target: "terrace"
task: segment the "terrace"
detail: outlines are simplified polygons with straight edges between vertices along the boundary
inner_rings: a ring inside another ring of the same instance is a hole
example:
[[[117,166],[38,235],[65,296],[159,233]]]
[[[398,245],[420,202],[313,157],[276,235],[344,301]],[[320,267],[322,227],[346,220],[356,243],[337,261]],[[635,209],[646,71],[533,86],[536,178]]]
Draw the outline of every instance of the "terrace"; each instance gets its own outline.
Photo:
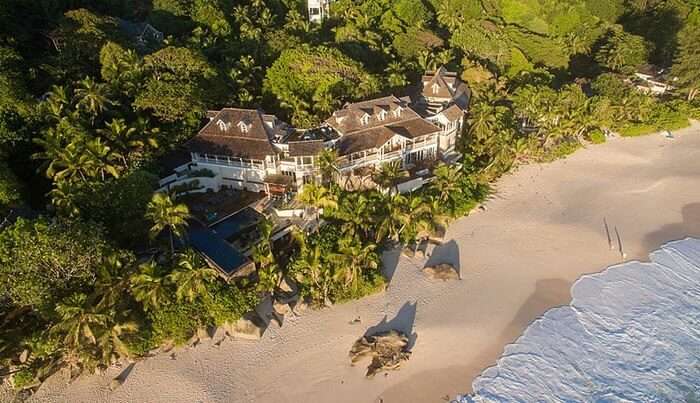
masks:
[[[226,218],[235,213],[262,200],[265,197],[259,193],[242,190],[223,189],[218,192],[194,193],[180,196],[179,200],[188,206],[192,215],[199,220],[207,225],[211,225]]]

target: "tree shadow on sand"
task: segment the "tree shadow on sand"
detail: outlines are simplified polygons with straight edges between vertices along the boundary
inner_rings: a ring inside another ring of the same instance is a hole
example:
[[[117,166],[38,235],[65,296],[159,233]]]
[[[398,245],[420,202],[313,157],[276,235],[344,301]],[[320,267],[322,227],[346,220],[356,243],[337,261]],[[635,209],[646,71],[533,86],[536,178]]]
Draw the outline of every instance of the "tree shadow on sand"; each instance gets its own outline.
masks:
[[[393,278],[399,263],[401,253],[401,249],[395,248],[387,251],[383,253],[382,258],[382,273],[387,281],[388,284],[390,284]]]
[[[406,302],[397,313],[393,319],[387,321],[387,315],[378,324],[367,329],[364,336],[370,336],[375,334],[392,330],[396,330],[405,334],[409,339],[407,347],[408,351],[412,349],[417,339],[417,333],[413,332],[414,325],[417,309],[417,302]]]
[[[442,264],[448,264],[454,267],[461,278],[461,270],[460,259],[459,246],[455,240],[449,240],[451,241],[435,247],[424,267],[430,267]]]
[[[691,203],[686,205],[681,209],[682,222],[665,225],[654,231],[646,234],[642,242],[643,250],[648,252],[657,249],[663,244],[680,238],[691,237],[700,237],[700,203]]]

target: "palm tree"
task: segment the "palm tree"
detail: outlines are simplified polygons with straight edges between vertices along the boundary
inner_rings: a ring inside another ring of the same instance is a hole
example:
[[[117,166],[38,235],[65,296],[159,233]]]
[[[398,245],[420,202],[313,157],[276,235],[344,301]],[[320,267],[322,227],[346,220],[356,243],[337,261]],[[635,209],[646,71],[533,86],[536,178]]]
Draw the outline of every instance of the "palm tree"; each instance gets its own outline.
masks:
[[[60,181],[58,182],[54,182],[54,187],[48,194],[51,199],[52,204],[60,214],[72,218],[76,217],[81,213],[74,199],[77,192],[74,184],[64,181]]]
[[[120,323],[113,322],[108,325],[100,334],[97,338],[96,343],[101,353],[101,361],[104,366],[108,366],[112,364],[122,357],[129,357],[130,353],[128,348],[123,342],[122,337],[124,334],[136,332],[139,327],[137,323],[133,321],[128,321]]]
[[[216,270],[205,266],[200,257],[193,250],[189,249],[179,255],[176,269],[168,275],[169,281],[176,286],[176,297],[178,301],[185,300],[189,302],[193,302],[199,297],[205,297],[208,295],[207,284],[211,282],[216,278],[217,274]]]
[[[110,175],[117,179],[120,176],[119,171],[114,163],[116,161],[120,159],[124,161],[124,157],[120,154],[114,151],[108,146],[102,143],[101,138],[95,138],[86,142],[85,149],[90,159],[91,165],[91,176],[99,176],[104,182],[106,174]]]
[[[375,204],[367,197],[363,193],[355,192],[345,192],[343,202],[338,203],[338,208],[334,213],[335,217],[344,222],[342,226],[343,232],[351,236],[361,233],[367,238],[369,232],[373,225],[372,208]]]
[[[319,91],[314,94],[312,98],[313,104],[314,102],[313,109],[323,115],[328,115],[339,106],[339,101],[331,92],[325,91]]]
[[[334,175],[341,175],[340,171],[336,163],[338,159],[338,155],[337,150],[334,149],[324,148],[317,156],[318,165],[322,175],[324,184],[330,182]]]
[[[399,180],[408,176],[408,173],[402,169],[401,163],[398,161],[391,162],[382,164],[379,170],[373,176],[373,180],[380,186],[385,189],[391,189],[396,192],[398,191],[397,184]]]
[[[308,247],[304,237],[298,235],[297,238],[302,239],[301,244],[301,250],[298,256],[293,262],[291,268],[292,273],[299,284],[307,288],[313,302],[319,305],[329,305],[330,301],[329,296],[332,284],[332,272],[330,264],[323,264],[320,245],[316,245],[312,247]]]
[[[158,147],[158,142],[147,127],[147,122],[144,118],[137,122],[138,127],[129,127],[126,123],[124,119],[113,119],[108,123],[106,123],[104,129],[98,129],[98,132],[112,144],[116,149],[125,169],[129,168],[135,155],[140,155],[147,146],[154,148]]]
[[[85,294],[77,293],[72,295],[64,301],[57,304],[56,311],[61,320],[50,328],[50,332],[63,335],[63,343],[70,351],[77,352],[86,344],[96,344],[97,340],[95,335],[100,329],[105,327],[109,320],[109,315],[98,311]]]
[[[39,159],[47,159],[49,160],[46,170],[46,176],[52,179],[56,182],[65,180],[72,183],[78,180],[87,183],[93,166],[93,162],[87,152],[85,152],[83,144],[76,142],[72,142],[61,148],[60,143],[48,138],[46,140],[40,139],[35,139],[36,143],[44,147],[45,151],[41,153],[34,154],[32,158]]]
[[[265,292],[272,292],[278,286],[281,279],[281,274],[274,255],[272,251],[272,243],[271,238],[273,229],[273,225],[271,221],[267,219],[263,219],[258,225],[258,230],[260,234],[260,241],[253,247],[252,259],[256,264],[258,276],[258,290]]]
[[[161,305],[169,303],[169,291],[166,285],[166,277],[163,275],[161,267],[155,261],[151,260],[140,265],[137,272],[130,277],[130,291],[136,301],[142,304],[145,311],[157,310]]]
[[[431,186],[437,193],[441,202],[444,202],[448,200],[453,193],[461,193],[462,189],[459,182],[463,179],[463,174],[460,168],[455,166],[450,166],[441,162],[433,171],[435,178]]]
[[[80,81],[78,87],[75,91],[74,97],[77,101],[76,105],[90,114],[92,123],[96,117],[105,110],[107,106],[114,103],[107,97],[107,85],[103,83],[97,83],[92,77],[87,77]]]
[[[124,293],[127,289],[129,284],[129,278],[126,272],[129,268],[123,263],[125,263],[119,255],[115,254],[106,257],[97,268],[94,295],[97,299],[97,305],[98,309],[107,309],[113,307],[121,301]]]
[[[387,80],[390,87],[395,88],[400,88],[404,87],[409,83],[404,73],[402,64],[398,62],[390,62],[385,71],[387,76]]]
[[[314,208],[315,218],[317,222],[320,220],[320,210],[326,208],[335,209],[338,205],[335,195],[327,188],[323,186],[311,183],[304,186],[301,191],[297,196],[297,200],[306,207]]]
[[[375,251],[377,245],[372,243],[364,245],[355,237],[346,237],[339,240],[339,253],[333,255],[334,260],[338,262],[334,275],[335,281],[342,281],[344,286],[350,286],[354,297],[356,296],[359,283],[364,269],[375,269],[379,268]]]
[[[54,120],[59,121],[63,118],[64,112],[65,110],[70,104],[68,93],[65,88],[66,87],[54,85],[51,89],[45,102],[50,115]]]
[[[164,230],[168,228],[170,240],[171,252],[173,255],[175,251],[174,240],[174,235],[179,238],[183,236],[185,227],[187,227],[190,216],[189,210],[185,204],[175,204],[170,195],[164,193],[156,192],[147,206],[145,217],[150,220],[153,224],[149,231],[149,234],[152,240]]]
[[[395,241],[399,241],[402,229],[408,224],[410,218],[406,213],[405,206],[407,202],[406,197],[398,193],[385,198],[384,208],[380,217],[376,233],[376,242],[380,243],[386,236]]]

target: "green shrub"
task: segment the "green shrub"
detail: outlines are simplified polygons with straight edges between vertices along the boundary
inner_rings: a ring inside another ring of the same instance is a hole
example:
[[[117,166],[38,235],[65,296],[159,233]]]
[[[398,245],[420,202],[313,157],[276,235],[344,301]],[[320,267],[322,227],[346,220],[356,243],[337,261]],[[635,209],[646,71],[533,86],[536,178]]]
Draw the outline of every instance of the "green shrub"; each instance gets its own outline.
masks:
[[[551,162],[560,159],[564,158],[578,150],[581,146],[581,144],[574,141],[562,143],[554,147],[549,150],[545,151],[541,158],[545,162]]]
[[[647,124],[631,124],[619,130],[620,135],[624,137],[633,137],[645,135],[650,134],[658,130],[655,125]]]
[[[198,300],[193,303],[183,302],[174,302],[170,304],[162,306],[158,309],[148,313],[148,317],[151,322],[152,332],[149,343],[159,345],[167,341],[171,340],[176,344],[183,344],[195,333],[197,329],[205,325],[203,319],[203,306]]]
[[[208,317],[207,324],[212,325],[220,325],[226,322],[233,322],[239,319],[246,313],[253,310],[259,301],[259,296],[254,287],[243,289],[217,281],[210,288],[211,297],[206,299],[204,303],[204,310]]]
[[[600,130],[597,129],[592,131],[587,134],[587,138],[591,143],[596,144],[601,144],[606,142],[606,138],[604,133]]]
[[[386,280],[379,269],[375,270],[367,270],[363,272],[363,276],[355,293],[353,292],[350,287],[339,287],[335,290],[333,298],[335,303],[342,303],[357,299],[384,291],[386,287]]]
[[[34,372],[31,369],[27,368],[19,371],[13,374],[12,379],[12,385],[15,390],[22,390],[33,385],[35,383],[36,379]]]

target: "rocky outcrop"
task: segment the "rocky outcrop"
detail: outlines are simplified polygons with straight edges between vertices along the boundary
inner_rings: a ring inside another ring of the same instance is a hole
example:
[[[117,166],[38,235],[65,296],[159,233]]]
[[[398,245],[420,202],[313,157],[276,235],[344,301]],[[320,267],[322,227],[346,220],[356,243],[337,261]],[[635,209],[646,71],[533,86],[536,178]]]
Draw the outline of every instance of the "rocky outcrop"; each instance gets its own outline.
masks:
[[[255,314],[248,314],[234,323],[227,323],[222,326],[228,335],[235,338],[250,340],[259,340],[264,333],[267,327],[261,319]]]
[[[371,361],[367,369],[366,376],[369,378],[373,377],[376,373],[387,370],[395,370],[399,369],[402,362],[408,360],[411,354],[408,350],[409,338],[404,334],[395,330],[389,330],[391,331],[378,333],[374,335],[366,335],[356,341],[353,345],[349,355],[353,365],[360,360],[366,357],[371,357]]]
[[[460,276],[456,268],[449,264],[437,264],[439,265],[425,267],[422,271],[428,277],[432,279],[445,281],[450,280],[459,280]]]

